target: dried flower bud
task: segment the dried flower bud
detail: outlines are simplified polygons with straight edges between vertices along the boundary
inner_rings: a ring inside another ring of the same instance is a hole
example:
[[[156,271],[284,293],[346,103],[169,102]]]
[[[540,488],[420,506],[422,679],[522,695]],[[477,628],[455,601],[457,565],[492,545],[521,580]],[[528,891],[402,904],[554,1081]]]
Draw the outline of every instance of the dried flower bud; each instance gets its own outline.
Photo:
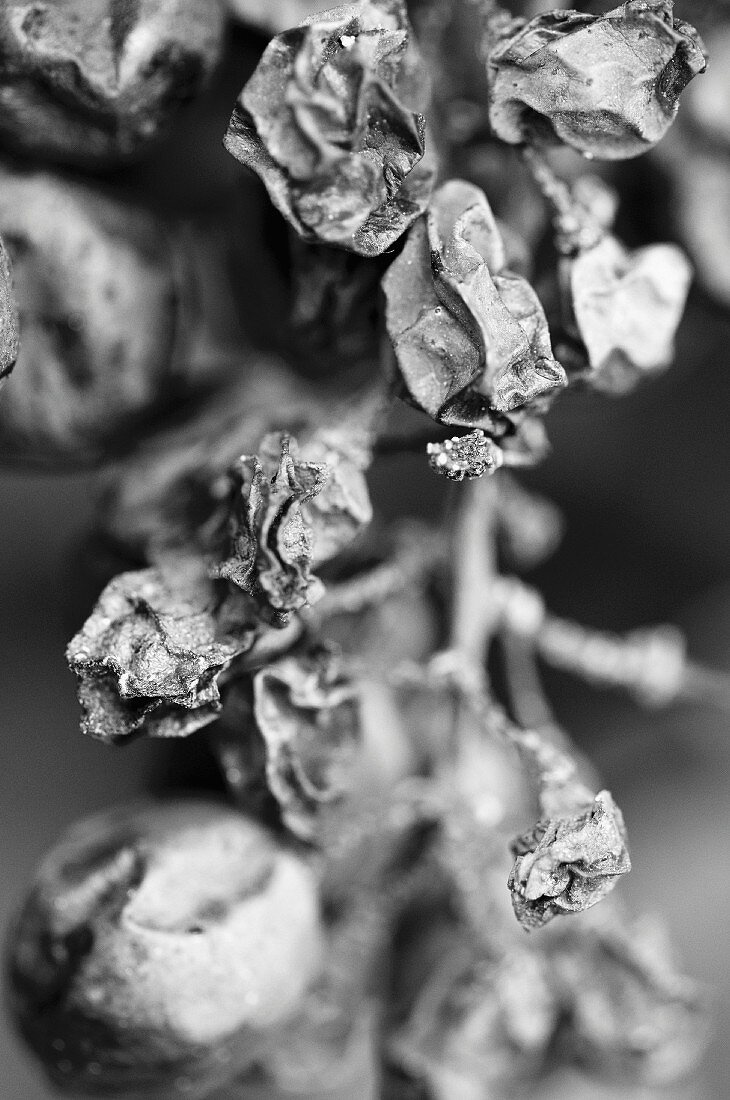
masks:
[[[266,771],[269,788],[279,803],[285,824],[301,838],[310,840],[315,836],[318,810],[345,796],[352,781],[352,764],[361,746],[358,688],[345,673],[340,659],[325,651],[310,656],[286,658],[272,664],[257,674],[254,681],[255,717],[266,746]]]
[[[411,401],[434,418],[444,423],[468,423],[494,434],[495,421],[489,410],[505,413],[530,404],[567,384],[564,370],[553,358],[546,319],[536,294],[526,280],[506,269],[503,243],[487,199],[478,188],[462,181],[450,181],[435,192],[428,215],[413,226],[401,255],[395,260],[382,282],[387,300],[386,320],[399,372]]]
[[[461,436],[456,436],[441,443],[428,443],[427,448],[428,459],[431,469],[453,481],[460,482],[466,477],[470,479],[479,478],[494,472],[503,464],[503,452],[480,428]]]
[[[629,0],[625,4],[598,17],[574,11],[552,11],[510,28],[490,53],[490,120],[496,136],[513,145],[538,141],[567,144],[582,153],[604,159],[620,159],[640,155],[662,138],[677,114],[679,95],[692,78],[705,69],[704,46],[692,26],[673,17],[673,0]]]
[[[423,77],[411,42],[404,0],[361,0],[312,17],[299,27],[276,37],[268,46],[256,70],[241,93],[224,142],[227,150],[261,177],[274,204],[303,238],[373,256],[389,248],[425,208],[429,197],[433,173],[425,158],[425,120],[415,109],[424,99]]]
[[[474,1100],[478,1097],[502,1096],[518,1082],[536,1075],[544,1066],[548,1048],[557,1029],[560,1007],[551,985],[548,965],[538,954],[525,950],[513,950],[497,960],[460,960],[458,951],[447,957],[426,984],[404,1027],[396,1035],[392,1044],[394,1060],[418,1080],[428,1083],[428,1095],[435,1100]]]
[[[68,645],[67,660],[80,681],[78,691],[83,712],[82,729],[90,736],[113,743],[140,731],[152,736],[183,736],[212,721],[220,707],[217,677],[235,657],[252,648],[257,636],[255,606],[245,594],[232,591],[224,600],[197,560],[174,559],[154,568],[122,574],[108,584],[89,619]]]
[[[134,3],[119,3],[114,0],[38,0],[5,5],[0,20],[0,46],[3,58],[0,94],[2,105],[0,132],[5,143],[48,159],[79,165],[114,163],[140,154],[149,143],[164,133],[179,106],[197,94],[218,57],[223,27],[222,11],[218,4],[201,4],[196,0],[138,0]]]
[[[176,334],[175,283],[172,275],[169,238],[150,214],[122,206],[109,197],[47,173],[29,173],[3,168],[0,174],[0,229],[13,261],[13,273],[22,333],[22,348],[12,386],[6,386],[0,406],[0,444],[6,450],[48,459],[57,456],[96,458],[136,425],[170,385],[171,363]]]
[[[587,378],[595,388],[614,393],[625,393],[641,379],[669,365],[674,355],[674,336],[682,316],[692,275],[690,264],[682,250],[671,244],[653,245],[631,252],[612,236],[606,235],[599,243],[567,261],[572,311],[578,333],[587,353],[589,365]]]
[[[255,823],[222,806],[198,802],[117,809],[78,824],[45,859],[18,920],[9,950],[13,1013],[24,1036],[57,1086],[74,1094],[167,1100],[173,1094],[204,1098],[257,1059],[276,1032],[301,1010],[302,1002],[321,965],[323,934],[319,921],[317,884],[311,868]]]
[[[212,565],[212,575],[225,578],[252,594],[279,619],[316,602],[323,593],[323,586],[312,571],[315,566],[329,559],[347,545],[371,517],[371,509],[359,457],[365,466],[366,456],[347,457],[344,440],[335,428],[309,439],[301,454],[297,442],[285,434],[273,433],[264,438],[256,455],[242,456],[232,470],[233,497],[223,508],[226,547],[223,560]]]
[[[527,931],[545,924],[557,915],[580,912],[596,904],[614,888],[617,877],[628,872],[630,868],[623,817],[608,791],[601,791],[587,810],[577,816],[541,821],[531,831],[513,841],[512,850],[515,860],[508,882],[516,916]]]
[[[705,999],[695,984],[675,971],[664,928],[645,919],[625,929],[614,922],[586,928],[560,941],[552,961],[565,1006],[564,1035],[569,1051],[590,1071],[649,1084],[665,1084],[683,1075],[693,1066],[707,1041],[709,1031]]]

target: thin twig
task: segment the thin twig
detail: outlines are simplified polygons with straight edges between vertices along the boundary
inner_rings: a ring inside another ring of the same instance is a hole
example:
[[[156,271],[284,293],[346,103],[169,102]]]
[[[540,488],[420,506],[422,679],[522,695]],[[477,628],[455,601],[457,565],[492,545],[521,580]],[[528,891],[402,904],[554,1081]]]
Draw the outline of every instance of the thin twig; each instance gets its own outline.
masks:
[[[392,558],[346,581],[330,585],[319,602],[302,613],[302,618],[308,627],[315,629],[321,626],[325,620],[339,614],[356,614],[402,593],[413,585],[424,581],[427,576],[445,557],[444,539],[424,528],[411,531],[401,538]]]
[[[576,200],[569,185],[556,174],[543,154],[532,145],[526,144],[520,148],[522,158],[542,194],[554,212],[553,222],[558,250],[564,253],[580,252],[592,247],[604,236],[605,230],[592,212]]]

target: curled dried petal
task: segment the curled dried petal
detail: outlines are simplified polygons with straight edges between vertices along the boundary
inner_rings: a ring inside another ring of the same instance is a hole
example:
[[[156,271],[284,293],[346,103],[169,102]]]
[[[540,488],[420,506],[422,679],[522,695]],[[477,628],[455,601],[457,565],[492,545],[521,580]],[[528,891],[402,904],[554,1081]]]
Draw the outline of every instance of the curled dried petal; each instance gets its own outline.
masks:
[[[223,28],[222,12],[217,4],[200,5],[196,0],[138,0],[133,4],[120,4],[112,0],[66,0],[62,3],[46,0],[4,5],[0,25],[0,45],[3,61],[0,89],[3,107],[0,129],[4,143],[43,157],[79,165],[114,163],[138,155],[149,143],[163,134],[179,106],[199,91],[218,58]]]
[[[10,947],[10,980],[13,1016],[56,1086],[75,1095],[164,1100],[174,1091],[201,1100],[254,1062],[270,1042],[270,1034],[300,1011],[309,987],[318,976],[324,947],[316,879],[311,867],[257,824],[223,806],[199,801],[115,809],[78,824],[47,854],[17,921]]]
[[[287,435],[266,436],[257,455],[243,456],[232,470],[233,500],[227,523],[229,538],[228,556],[211,566],[211,575],[227,579],[283,616],[315,602],[322,594],[322,584],[311,572],[314,550],[314,532],[303,516],[303,505],[321,492],[328,477],[328,468],[325,464],[299,460],[292,455],[292,442]]]
[[[631,0],[620,7],[597,17],[574,11],[553,11],[512,27],[490,54],[490,121],[497,136],[512,145],[540,141],[566,144],[587,155],[607,159],[628,158],[643,153],[663,137],[677,113],[679,95],[692,78],[705,69],[704,47],[696,31],[689,24],[673,18],[673,0]]]
[[[254,705],[256,720],[266,746],[266,769],[269,788],[279,803],[285,823],[302,839],[312,839],[316,830],[317,813],[322,807],[344,798],[352,781],[352,764],[361,746],[359,699],[357,687],[345,673],[339,659],[327,651],[305,657],[284,658],[256,674],[254,682]]]
[[[371,520],[372,511],[363,471],[369,460],[369,449],[355,433],[335,428],[312,434],[302,448],[287,434],[271,433],[260,444],[257,455],[242,456],[230,472],[234,490],[222,510],[224,526],[224,559],[211,564],[211,575],[226,578],[254,596],[280,618],[316,602],[323,593],[323,586],[312,570],[345,548]]]
[[[382,280],[387,302],[386,320],[401,378],[412,402],[442,423],[470,423],[492,434],[498,433],[498,416],[532,404],[566,385],[566,374],[553,357],[546,319],[538,298],[526,280],[506,269],[503,241],[486,198],[478,188],[462,181],[450,181],[435,193],[428,216],[412,227],[404,249]]]
[[[67,660],[79,679],[79,698],[83,712],[83,732],[105,741],[114,742],[141,731],[153,736],[183,736],[213,720],[220,706],[217,678],[233,659],[253,647],[258,632],[254,606],[241,594],[231,594],[227,600],[239,600],[234,614],[197,560],[174,560],[158,567],[122,574],[108,583],[90,617],[68,646]]]
[[[623,394],[641,379],[669,365],[674,355],[674,337],[683,312],[692,274],[689,262],[681,249],[671,244],[652,245],[632,252],[625,248],[613,236],[607,235],[597,244],[568,261],[572,310],[579,335],[586,349],[589,362],[588,379],[595,388]]]
[[[378,255],[391,246],[424,209],[430,193],[433,171],[425,158],[425,118],[405,104],[425,98],[403,0],[361,0],[312,17],[299,27],[274,38],[240,96],[224,142],[229,152],[261,177],[274,204],[304,239],[346,248],[364,255]]]
[[[580,912],[596,904],[614,888],[617,877],[631,870],[622,815],[608,791],[601,791],[587,810],[577,816],[543,820],[531,831],[513,841],[512,849],[515,860],[509,880],[515,914],[527,931],[547,923],[556,915]]]

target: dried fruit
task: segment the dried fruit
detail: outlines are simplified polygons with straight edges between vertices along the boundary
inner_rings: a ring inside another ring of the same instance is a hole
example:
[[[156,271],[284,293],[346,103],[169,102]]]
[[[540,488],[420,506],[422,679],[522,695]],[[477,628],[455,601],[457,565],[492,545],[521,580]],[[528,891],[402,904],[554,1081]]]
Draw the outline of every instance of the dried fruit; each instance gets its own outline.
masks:
[[[608,234],[597,244],[565,262],[575,326],[588,356],[588,380],[597,389],[620,394],[632,388],[639,380],[668,366],[674,355],[674,337],[683,312],[692,274],[690,265],[681,249],[669,244],[648,246],[631,252]]]
[[[489,53],[490,89],[490,120],[496,136],[509,143],[564,143],[590,157],[617,159],[640,155],[661,139],[677,115],[679,94],[694,76],[704,70],[706,61],[702,42],[693,26],[673,18],[673,0],[632,0],[599,17],[565,10],[548,12],[510,27]]]
[[[404,249],[382,280],[387,302],[386,320],[399,372],[410,400],[434,418],[446,424],[467,424],[483,428],[490,436],[499,432],[498,417],[551,396],[567,382],[564,370],[553,358],[546,319],[538,298],[527,281],[506,269],[503,242],[487,200],[477,187],[462,181],[449,181],[435,193],[428,215],[411,228]]]
[[[218,58],[223,26],[222,12],[218,4],[201,4],[196,0],[137,0],[133,3],[120,3],[115,0],[28,0],[4,5],[0,18],[0,46],[4,60],[0,80],[0,130],[4,143],[46,159],[77,165],[108,164],[140,155],[149,144],[164,133],[180,105],[197,95]]]
[[[233,491],[231,500],[224,505],[224,558],[211,566],[212,576],[224,577],[251,594],[280,618],[311,604],[321,597],[324,588],[311,570],[346,546],[372,516],[361,467],[345,453],[342,439],[335,428],[312,439],[301,453],[295,440],[284,434],[272,433],[264,438],[256,455],[243,456],[232,470]]]
[[[253,1063],[271,1042],[272,1033],[299,1012],[308,987],[318,976],[323,948],[316,880],[311,867],[256,823],[223,806],[203,801],[116,809],[77,824],[45,858],[17,921],[9,963],[13,1015],[56,1086],[74,1094],[164,1099],[172,1087],[193,1098],[205,1097]]]
[[[326,651],[301,657],[284,658],[256,674],[254,682],[255,717],[266,746],[266,771],[269,788],[279,803],[285,824],[301,838],[309,840],[316,836],[317,812],[347,795],[353,781],[353,763],[361,747],[360,719],[357,685],[347,676],[340,660],[331,653]]]
[[[119,446],[121,437],[148,415],[150,408],[173,393],[172,362],[177,320],[170,238],[150,214],[118,203],[105,194],[45,172],[25,172],[3,167],[0,173],[0,228],[13,262],[13,273],[23,344],[12,386],[6,386],[0,406],[0,448],[48,463],[59,455],[74,461],[91,461]]]
[[[430,193],[433,171],[425,159],[425,120],[418,110],[425,100],[423,76],[411,41],[404,0],[362,0],[315,16],[297,28],[277,36],[267,48],[257,68],[241,93],[224,142],[229,152],[261,177],[275,206],[305,240],[343,247],[364,255],[378,255],[393,244],[425,208]]]
[[[541,821],[531,831],[513,841],[512,850],[515,860],[509,880],[516,917],[527,931],[542,926],[557,915],[581,912],[597,903],[613,889],[617,878],[630,870],[625,829],[621,813],[608,791],[601,791],[587,810],[576,816]]]
[[[115,742],[141,732],[154,736],[184,736],[214,720],[220,704],[217,676],[239,655],[251,649],[260,630],[252,601],[242,593],[220,592],[197,559],[172,559],[154,568],[119,575],[107,585],[89,619],[68,645],[67,660],[79,679],[79,698],[83,712],[82,729],[99,740]]]

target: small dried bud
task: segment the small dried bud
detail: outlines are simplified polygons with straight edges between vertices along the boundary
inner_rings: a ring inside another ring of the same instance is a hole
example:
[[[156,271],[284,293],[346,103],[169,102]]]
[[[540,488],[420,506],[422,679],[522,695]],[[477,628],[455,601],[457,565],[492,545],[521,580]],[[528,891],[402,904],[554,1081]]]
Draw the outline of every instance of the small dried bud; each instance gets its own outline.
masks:
[[[588,379],[595,388],[618,394],[628,392],[639,380],[668,366],[674,356],[674,337],[683,313],[692,273],[689,262],[681,249],[671,244],[653,245],[631,252],[608,234],[595,246],[566,261],[573,315],[578,333],[586,349],[589,363]]]
[[[311,868],[255,823],[222,806],[198,802],[117,809],[78,824],[45,859],[18,920],[10,947],[12,1009],[21,1031],[57,1087],[74,1094],[167,1100],[174,1092],[199,1100],[242,1072],[270,1043],[270,1035],[296,1015],[321,965],[323,945],[316,881]]]
[[[456,436],[441,443],[428,443],[427,448],[428,459],[431,469],[453,481],[460,482],[466,477],[470,479],[479,478],[494,472],[503,464],[503,452],[481,429],[477,429],[461,437]]]
[[[68,645],[67,660],[80,681],[78,691],[83,712],[82,731],[110,743],[143,732],[151,736],[183,736],[212,721],[220,708],[217,676],[235,657],[253,647],[257,634],[255,606],[243,593],[231,592],[225,602],[197,559],[175,559],[157,567],[118,576],[107,585],[89,619]]]
[[[706,1043],[709,1034],[706,999],[694,983],[676,972],[663,928],[645,919],[625,929],[614,922],[594,928],[586,927],[559,942],[553,962],[565,1009],[564,1037],[569,1051],[590,1071],[610,1077],[652,1085],[665,1084],[683,1075],[695,1064]]]
[[[47,461],[56,456],[91,460],[115,445],[142,418],[169,387],[176,328],[175,287],[172,271],[169,239],[152,216],[143,211],[124,207],[105,195],[47,173],[15,171],[4,167],[0,173],[0,229],[13,261],[13,274],[22,334],[22,347],[12,386],[6,386],[0,406],[0,443],[4,449]]]
[[[222,10],[218,4],[201,4],[196,0],[140,0],[124,4],[113,0],[36,0],[4,5],[0,20],[0,47],[4,61],[0,81],[0,134],[6,143],[40,157],[77,165],[111,164],[140,154],[149,143],[163,134],[179,106],[196,95],[218,58],[223,26]]]
[[[606,159],[620,159],[640,155],[662,138],[677,114],[679,95],[692,78],[705,69],[704,46],[692,26],[673,17],[673,0],[630,0],[616,9],[598,17],[574,11],[551,11],[509,28],[490,54],[490,120],[496,136],[513,145],[533,142],[564,143],[586,155]]]
[[[345,797],[352,782],[352,764],[361,746],[358,688],[345,674],[340,659],[327,651],[304,657],[284,658],[256,674],[254,682],[255,717],[266,746],[266,771],[269,788],[279,803],[285,823],[301,838],[311,840],[315,836],[318,810]]]
[[[372,257],[389,248],[424,210],[429,197],[433,172],[425,160],[425,120],[407,104],[419,105],[425,98],[423,77],[411,42],[404,0],[361,0],[312,17],[299,27],[276,37],[268,46],[256,70],[241,93],[224,142],[229,152],[261,177],[276,207],[304,239],[342,247]]]
[[[448,182],[435,193],[427,216],[413,225],[402,253],[393,263],[382,282],[387,301],[386,320],[400,374],[411,402],[442,423],[471,424],[494,434],[494,410],[504,414],[550,396],[567,383],[564,370],[553,358],[546,319],[538,298],[527,281],[506,269],[503,242],[485,195],[473,185],[457,180]]]
[[[596,904],[614,888],[617,877],[628,872],[630,868],[623,817],[608,791],[600,791],[592,806],[578,816],[541,821],[531,831],[513,841],[512,850],[515,860],[508,882],[516,916],[527,931],[545,924],[557,915],[580,912]]]
[[[371,518],[371,508],[362,471],[366,456],[347,457],[346,440],[336,429],[311,437],[301,452],[295,440],[285,434],[273,433],[265,437],[256,454],[241,457],[230,474],[234,484],[232,500],[224,505],[224,560],[211,565],[212,575],[226,578],[253,595],[279,619],[316,602],[323,593],[323,586],[311,570],[343,549]]]

